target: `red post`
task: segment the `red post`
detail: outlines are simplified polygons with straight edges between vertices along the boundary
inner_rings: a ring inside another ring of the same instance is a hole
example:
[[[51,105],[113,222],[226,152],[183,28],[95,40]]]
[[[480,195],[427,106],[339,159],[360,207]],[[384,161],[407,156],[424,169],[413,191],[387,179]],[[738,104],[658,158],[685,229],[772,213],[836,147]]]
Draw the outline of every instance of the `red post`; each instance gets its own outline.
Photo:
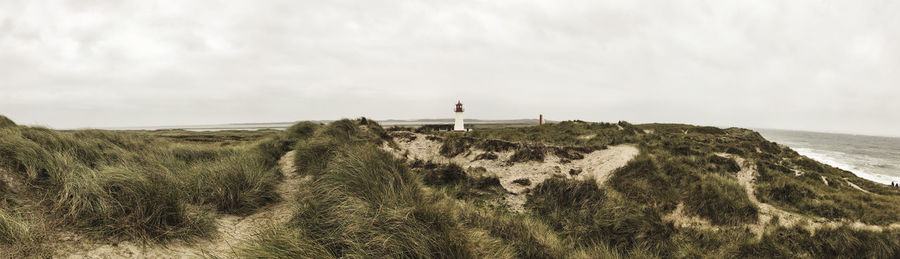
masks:
[[[543,116],[541,113],[539,116],[539,125],[540,127],[543,123]]]

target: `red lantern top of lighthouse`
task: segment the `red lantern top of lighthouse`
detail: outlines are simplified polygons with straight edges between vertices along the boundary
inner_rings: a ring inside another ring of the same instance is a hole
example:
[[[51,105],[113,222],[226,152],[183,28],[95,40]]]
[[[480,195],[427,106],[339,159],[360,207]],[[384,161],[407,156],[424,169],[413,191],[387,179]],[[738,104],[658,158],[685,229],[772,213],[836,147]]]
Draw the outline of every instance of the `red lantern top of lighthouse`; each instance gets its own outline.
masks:
[[[462,108],[462,104],[459,100],[458,103],[457,102],[455,112],[462,112],[465,110]]]

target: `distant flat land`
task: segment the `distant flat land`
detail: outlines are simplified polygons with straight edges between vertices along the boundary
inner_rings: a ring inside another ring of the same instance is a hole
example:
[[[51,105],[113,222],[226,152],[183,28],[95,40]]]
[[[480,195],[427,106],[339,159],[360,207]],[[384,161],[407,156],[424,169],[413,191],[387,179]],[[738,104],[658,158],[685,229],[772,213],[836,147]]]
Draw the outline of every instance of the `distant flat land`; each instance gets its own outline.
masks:
[[[198,125],[149,126],[135,127],[127,127],[105,128],[112,130],[174,130],[179,129],[193,131],[211,131],[234,130],[249,130],[272,129],[283,130],[298,122],[271,122],[269,123],[242,123],[220,124]],[[474,129],[483,128],[524,127],[537,125],[539,120],[533,119],[501,120],[491,120],[465,119],[466,125],[473,125]],[[407,120],[374,120],[385,128],[394,127],[405,127],[416,128],[424,125],[447,124],[454,124],[454,119],[449,118],[445,119],[429,119]],[[315,122],[326,124],[334,120],[316,120]]]

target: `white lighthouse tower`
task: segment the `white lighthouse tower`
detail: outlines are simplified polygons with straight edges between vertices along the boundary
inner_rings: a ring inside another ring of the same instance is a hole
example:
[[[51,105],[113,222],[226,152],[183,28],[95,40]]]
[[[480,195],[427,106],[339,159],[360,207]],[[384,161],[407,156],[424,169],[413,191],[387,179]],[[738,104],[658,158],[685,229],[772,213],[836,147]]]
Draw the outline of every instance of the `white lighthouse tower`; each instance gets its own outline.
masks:
[[[460,101],[456,104],[455,113],[456,115],[455,120],[454,131],[457,132],[464,132],[466,131],[463,120],[463,112],[464,110]]]

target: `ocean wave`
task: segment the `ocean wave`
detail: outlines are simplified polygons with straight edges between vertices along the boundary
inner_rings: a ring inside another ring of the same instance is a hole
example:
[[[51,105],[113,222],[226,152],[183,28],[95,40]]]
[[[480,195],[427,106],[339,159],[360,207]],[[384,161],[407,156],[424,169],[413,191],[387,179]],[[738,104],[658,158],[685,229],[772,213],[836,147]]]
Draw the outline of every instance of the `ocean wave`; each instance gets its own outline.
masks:
[[[855,165],[850,161],[856,160],[863,161],[869,161],[870,159],[854,157],[855,156],[844,153],[832,151],[832,152],[807,148],[795,148],[794,150],[800,154],[807,157],[825,164],[844,170],[849,171],[862,178],[875,182],[885,184],[889,184],[893,182],[900,182],[900,177],[873,173],[861,166]],[[878,163],[872,167],[878,167],[878,165],[886,165],[888,168],[892,166]]]
[[[896,169],[897,167],[893,165],[887,164],[882,164],[878,163],[880,164],[872,164],[873,168],[874,167],[885,169]]]

